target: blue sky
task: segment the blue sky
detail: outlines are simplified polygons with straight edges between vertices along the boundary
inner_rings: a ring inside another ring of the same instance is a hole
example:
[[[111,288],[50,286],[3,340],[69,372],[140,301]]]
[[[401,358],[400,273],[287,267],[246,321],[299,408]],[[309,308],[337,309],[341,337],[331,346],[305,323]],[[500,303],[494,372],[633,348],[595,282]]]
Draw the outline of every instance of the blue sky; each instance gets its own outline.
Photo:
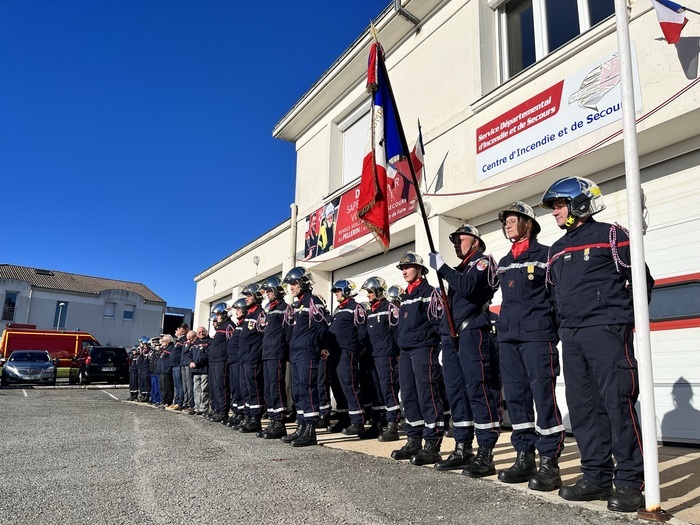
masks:
[[[338,2],[328,0],[248,2],[228,0],[0,0],[0,194],[4,216],[0,262],[145,283],[171,306],[194,307],[194,276],[289,217],[289,204],[294,201],[295,154],[293,145],[271,138],[272,127],[387,5],[389,0]]]

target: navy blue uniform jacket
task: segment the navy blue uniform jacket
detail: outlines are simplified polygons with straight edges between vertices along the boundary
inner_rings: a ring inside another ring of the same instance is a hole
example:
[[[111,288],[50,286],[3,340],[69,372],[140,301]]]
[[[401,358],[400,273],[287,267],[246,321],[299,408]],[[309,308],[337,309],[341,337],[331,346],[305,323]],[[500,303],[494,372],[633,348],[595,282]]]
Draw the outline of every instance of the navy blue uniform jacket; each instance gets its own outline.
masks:
[[[439,328],[440,319],[428,319],[428,308],[434,288],[423,278],[418,286],[409,293],[408,291],[402,294],[397,333],[397,342],[400,348],[405,350],[436,346],[440,343]]]
[[[557,340],[550,290],[545,285],[546,269],[549,247],[538,243],[535,239],[531,239],[528,249],[514,258],[511,251],[499,262],[498,272],[502,296],[502,304],[496,325],[498,342],[553,342]]]
[[[279,360],[288,358],[288,349],[292,331],[291,325],[284,322],[284,317],[288,305],[284,300],[279,301],[275,300],[268,304],[268,310],[265,314],[265,324],[262,342],[262,356],[263,360]]]
[[[250,307],[241,325],[239,341],[239,355],[241,362],[249,364],[258,362],[262,360],[262,347],[263,333],[258,330],[258,322],[260,315],[264,313],[262,306],[258,304]]]
[[[228,318],[216,327],[215,335],[209,347],[209,353],[208,358],[210,363],[226,362],[227,354],[227,345],[228,341],[232,336],[235,329],[235,324]]]
[[[632,301],[630,269],[626,268],[620,264],[616,266],[610,239],[612,224],[595,222],[591,217],[581,225],[568,232],[552,245],[548,262],[550,278],[554,287],[555,308],[560,327],[586,327],[613,324],[633,324],[634,320]],[[615,248],[622,262],[629,265],[630,261],[629,238],[620,228],[615,227],[614,231],[617,240]],[[647,266],[647,300],[650,300],[651,292],[654,282]]]

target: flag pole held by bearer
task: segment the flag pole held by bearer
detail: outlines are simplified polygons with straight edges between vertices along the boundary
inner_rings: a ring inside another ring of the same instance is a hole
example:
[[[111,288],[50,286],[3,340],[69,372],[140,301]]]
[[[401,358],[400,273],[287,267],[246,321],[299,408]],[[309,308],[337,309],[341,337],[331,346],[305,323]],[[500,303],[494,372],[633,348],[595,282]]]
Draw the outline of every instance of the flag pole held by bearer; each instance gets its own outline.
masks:
[[[386,252],[389,246],[389,231],[387,181],[386,165],[396,163],[401,156],[406,157],[431,252],[436,252],[416,173],[414,168],[384,61],[383,50],[378,42],[376,30],[371,23],[370,29],[374,38],[370,51],[367,87],[368,92],[372,93],[372,110],[370,122],[370,134],[368,150],[364,159],[358,204],[358,216],[367,226]],[[442,277],[437,277],[450,332],[455,349],[458,347],[457,336]]]

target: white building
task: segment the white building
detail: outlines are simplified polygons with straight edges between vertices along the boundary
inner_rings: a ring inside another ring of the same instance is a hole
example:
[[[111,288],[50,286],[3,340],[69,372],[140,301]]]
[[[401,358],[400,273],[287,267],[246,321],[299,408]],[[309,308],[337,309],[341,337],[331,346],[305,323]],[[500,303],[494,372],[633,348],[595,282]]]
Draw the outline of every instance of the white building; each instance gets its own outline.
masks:
[[[133,346],[142,335],[150,336],[160,334],[166,307],[165,301],[141,283],[122,281],[49,270],[2,264],[0,268],[0,295],[3,299],[3,308],[0,326],[0,331],[9,323],[29,324],[41,329],[81,330],[91,333],[102,345]]]
[[[585,176],[600,184],[607,209],[596,218],[628,225],[625,187],[618,61],[613,0],[404,0],[401,13],[391,4],[375,20],[408,142],[417,137],[417,119],[422,124],[428,189],[424,194],[433,238],[448,262],[457,263],[447,235],[464,221],[478,227],[489,250],[498,259],[509,249],[496,213],[518,199],[535,206],[546,187],[563,176]],[[649,225],[645,239],[646,259],[658,284],[651,309],[655,388],[660,440],[700,443],[700,412],[693,407],[692,394],[700,395],[700,136],[700,113],[697,88],[697,52],[690,49],[695,36],[674,46],[665,42],[650,2],[631,2],[630,23],[635,78],[639,157]],[[395,265],[403,252],[412,248],[427,259],[428,244],[420,216],[410,212],[391,225],[391,251],[385,255],[370,235],[358,233],[353,199],[359,179],[369,120],[369,95],[365,92],[367,58],[372,36],[366,30],[274,127],[273,136],[294,143],[297,153],[295,201],[287,221],[197,276],[195,321],[206,325],[209,309],[217,302],[235,300],[243,286],[303,264],[314,273],[317,292],[329,299],[330,283],[341,278],[352,278],[358,286],[370,275],[382,275],[390,285],[402,283]],[[319,225],[330,203],[334,212],[335,239],[331,250],[309,254],[304,247],[310,224]],[[541,241],[549,245],[562,234],[545,210],[535,208],[542,226]],[[444,185],[436,192],[435,175],[443,162]],[[683,35],[696,35],[700,24],[691,19]],[[562,381],[559,399],[566,414]]]

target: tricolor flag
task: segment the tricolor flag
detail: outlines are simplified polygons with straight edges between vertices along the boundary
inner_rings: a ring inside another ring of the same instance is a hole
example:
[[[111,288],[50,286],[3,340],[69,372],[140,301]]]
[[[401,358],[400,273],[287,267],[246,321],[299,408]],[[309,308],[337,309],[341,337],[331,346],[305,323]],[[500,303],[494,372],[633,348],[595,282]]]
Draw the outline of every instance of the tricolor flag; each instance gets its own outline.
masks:
[[[665,38],[669,44],[674,44],[679,41],[681,32],[688,20],[683,14],[687,8],[669,0],[651,0],[653,6],[656,12],[658,20]]]
[[[399,122],[391,93],[384,60],[383,51],[378,42],[374,42],[370,50],[367,89],[372,95],[370,122],[366,153],[364,157],[358,202],[358,216],[374,234],[384,250],[388,250],[390,237],[389,228],[387,174],[387,169],[390,164],[394,164],[402,157],[408,157],[408,152],[403,150]]]
[[[418,137],[411,152],[410,157],[419,185],[423,177],[424,159],[424,148],[420,123],[418,124],[419,132]],[[410,188],[413,184],[410,168],[406,157],[402,157],[396,164],[389,163],[390,168],[396,172],[396,176],[401,176],[405,181],[402,193],[400,198],[408,200]],[[392,176],[391,170],[388,170],[388,179]],[[388,181],[390,186],[392,181]]]

